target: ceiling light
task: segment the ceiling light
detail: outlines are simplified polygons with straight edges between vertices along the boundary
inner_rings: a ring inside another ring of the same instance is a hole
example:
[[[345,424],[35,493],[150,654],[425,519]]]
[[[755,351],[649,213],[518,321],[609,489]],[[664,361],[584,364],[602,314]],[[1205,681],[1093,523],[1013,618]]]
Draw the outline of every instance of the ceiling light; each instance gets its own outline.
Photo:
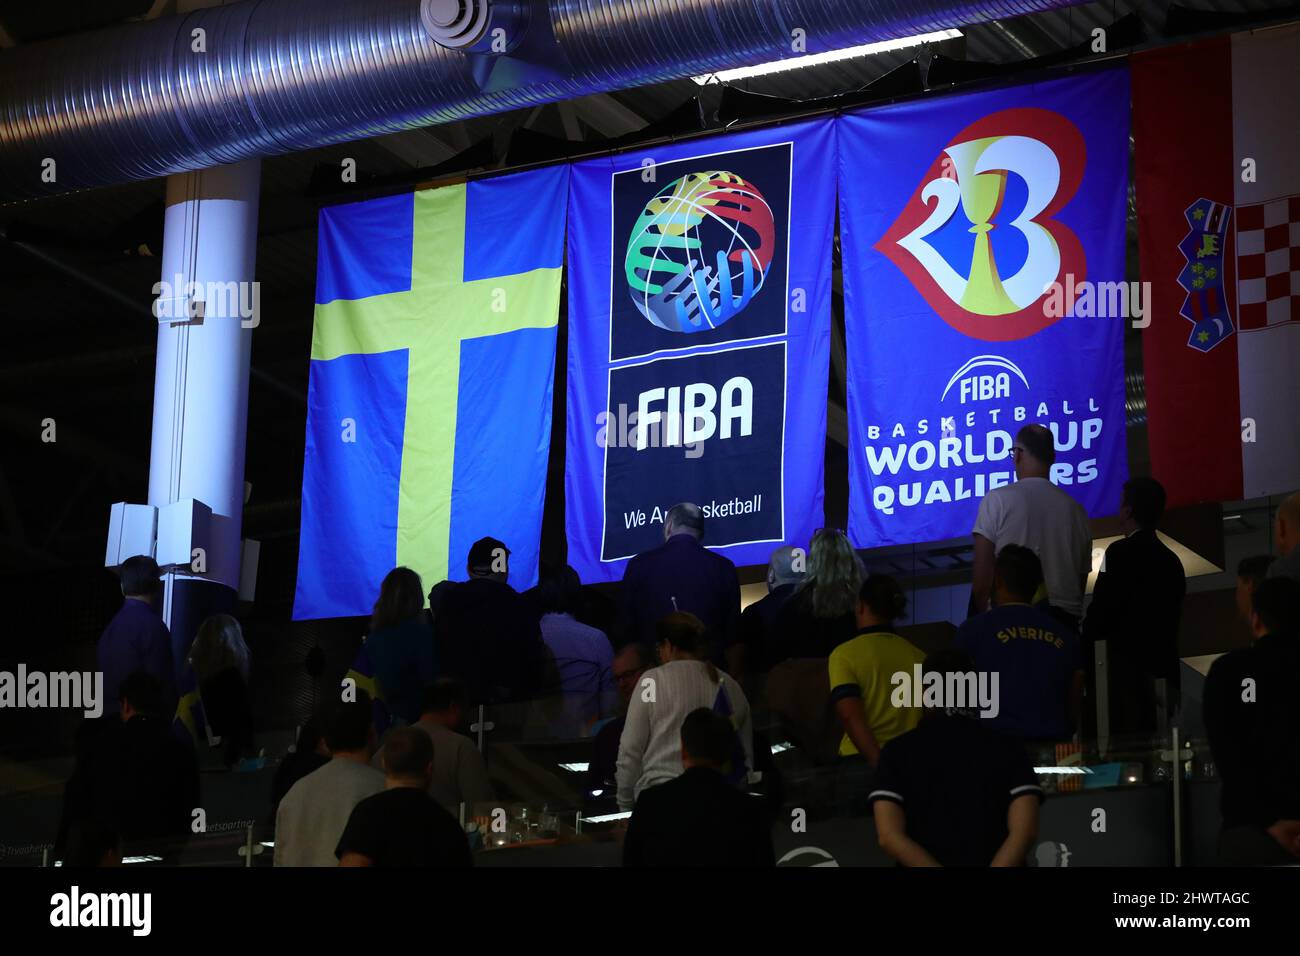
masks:
[[[721,71],[711,74],[693,77],[696,84],[705,85],[711,82],[723,83],[828,63],[842,61],[894,50],[904,49],[934,42],[961,37],[962,33],[955,29],[934,32],[856,46],[843,49],[782,59],[753,66]]]
[[[620,820],[629,819],[632,815],[632,811],[625,811],[623,812],[613,813],[584,817],[581,818],[583,823],[597,823],[612,822]]]
[[[1092,774],[1093,770],[1087,767],[1053,766],[1037,766],[1033,768],[1035,773],[1044,775],[1051,774],[1062,774],[1066,775],[1083,774]]]

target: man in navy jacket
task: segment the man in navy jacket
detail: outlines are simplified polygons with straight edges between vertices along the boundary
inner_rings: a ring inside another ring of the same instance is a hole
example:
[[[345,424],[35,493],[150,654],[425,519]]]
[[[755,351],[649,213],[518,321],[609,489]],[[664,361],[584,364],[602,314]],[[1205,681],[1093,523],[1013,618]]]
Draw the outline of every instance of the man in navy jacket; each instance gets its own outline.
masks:
[[[693,503],[680,503],[669,509],[664,528],[665,543],[633,558],[625,569],[622,585],[623,608],[629,638],[653,647],[656,622],[669,613],[680,611],[692,613],[705,624],[711,644],[711,657],[721,663],[723,651],[735,638],[740,618],[740,590],[735,565],[728,559],[703,547],[704,519],[701,509]]]

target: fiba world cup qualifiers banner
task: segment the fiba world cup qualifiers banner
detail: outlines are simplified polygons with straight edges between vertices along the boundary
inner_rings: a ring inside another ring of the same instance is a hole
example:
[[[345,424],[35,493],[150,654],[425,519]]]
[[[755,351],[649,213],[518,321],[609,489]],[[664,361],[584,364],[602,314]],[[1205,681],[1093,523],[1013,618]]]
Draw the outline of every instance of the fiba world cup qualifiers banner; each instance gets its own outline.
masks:
[[[511,548],[510,582],[521,589],[535,583],[550,430],[568,168],[560,167],[323,209],[319,221],[318,280],[310,375],[295,619],[369,615],[384,575],[397,564],[412,567],[428,587],[444,578],[463,579],[470,544],[490,534]]]
[[[677,502],[691,500],[705,509],[706,544],[740,564],[764,563],[781,543],[804,543],[821,523],[832,245],[834,125],[827,119],[667,146],[573,165],[569,213],[569,332],[566,467],[566,522],[570,562],[587,581],[619,579],[626,559],[662,542],[666,511]]]
[[[1054,431],[1058,454],[1051,478],[1095,515],[1115,512],[1126,473],[1123,341],[1125,323],[1143,307],[1124,284],[1129,82],[1126,68],[998,90],[888,106],[842,117],[839,134],[841,240],[846,308],[850,442],[850,536],[860,548],[969,535],[983,495],[1014,480],[1011,450],[1015,433],[1027,423],[1041,423]]]

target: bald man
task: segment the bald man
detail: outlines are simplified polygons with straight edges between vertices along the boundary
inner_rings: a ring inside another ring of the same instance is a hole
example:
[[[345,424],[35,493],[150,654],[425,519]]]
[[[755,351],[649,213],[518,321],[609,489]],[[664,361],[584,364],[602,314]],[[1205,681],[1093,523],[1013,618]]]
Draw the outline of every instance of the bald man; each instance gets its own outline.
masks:
[[[1275,536],[1279,558],[1270,565],[1267,574],[1269,578],[1285,577],[1300,581],[1300,491],[1286,499],[1278,509],[1275,522]]]

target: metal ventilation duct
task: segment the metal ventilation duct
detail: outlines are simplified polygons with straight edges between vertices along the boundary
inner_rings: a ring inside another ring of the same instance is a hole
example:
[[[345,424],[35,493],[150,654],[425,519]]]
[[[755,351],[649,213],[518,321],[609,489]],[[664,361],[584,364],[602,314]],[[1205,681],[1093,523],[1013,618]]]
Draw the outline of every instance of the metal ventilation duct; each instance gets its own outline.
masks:
[[[792,56],[797,37],[813,52],[1067,6],[1079,0],[479,0],[252,0],[23,47],[0,53],[0,197],[37,196],[140,179],[340,142]]]

